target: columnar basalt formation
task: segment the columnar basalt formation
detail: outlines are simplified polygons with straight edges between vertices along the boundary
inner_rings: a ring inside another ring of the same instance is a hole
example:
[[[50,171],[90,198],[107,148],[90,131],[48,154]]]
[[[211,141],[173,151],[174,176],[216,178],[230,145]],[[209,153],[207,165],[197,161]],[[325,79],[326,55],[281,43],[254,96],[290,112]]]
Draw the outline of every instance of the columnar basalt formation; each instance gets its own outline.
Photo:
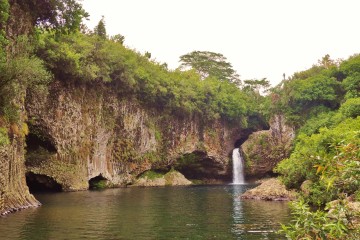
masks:
[[[214,178],[223,178],[230,175],[229,170],[229,154],[232,149],[233,143],[239,136],[240,129],[228,126],[226,122],[216,121],[209,123],[205,123],[195,116],[181,117],[162,113],[162,110],[155,107],[146,107],[128,98],[119,96],[112,91],[110,86],[106,85],[66,84],[55,81],[51,86],[47,97],[40,99],[36,96],[29,95],[26,106],[29,119],[30,134],[36,134],[38,138],[48,142],[47,146],[51,145],[55,151],[51,151],[40,141],[37,146],[28,146],[29,150],[27,154],[27,170],[35,174],[42,174],[52,177],[66,191],[88,189],[88,180],[101,174],[105,178],[114,186],[122,186],[133,183],[136,176],[148,169],[172,168],[182,156],[196,152],[202,152],[200,160],[211,170]]]

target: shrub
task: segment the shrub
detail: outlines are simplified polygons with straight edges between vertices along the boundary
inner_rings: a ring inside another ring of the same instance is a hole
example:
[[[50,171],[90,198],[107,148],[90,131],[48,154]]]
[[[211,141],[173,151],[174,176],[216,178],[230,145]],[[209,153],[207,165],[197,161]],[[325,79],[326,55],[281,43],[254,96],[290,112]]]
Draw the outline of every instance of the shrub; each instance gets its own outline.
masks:
[[[147,171],[140,176],[144,178],[146,177],[151,180],[153,180],[157,178],[162,178],[164,175],[160,173],[150,170],[148,171]]]
[[[285,234],[288,239],[300,239],[304,240],[321,239],[336,240],[343,239],[347,239],[349,227],[348,225],[349,223],[346,218],[346,214],[349,210],[345,207],[347,206],[341,202],[333,209],[332,214],[332,218],[329,218],[326,212],[319,210],[315,211],[311,211],[309,205],[304,202],[300,200],[296,202],[291,203],[291,207],[293,219],[291,224],[286,225],[282,225],[282,230],[279,231],[279,233]]]
[[[10,141],[8,135],[8,130],[5,128],[0,128],[0,147],[6,145],[10,144]]]
[[[332,199],[321,198],[321,193],[333,186],[339,192],[353,193],[355,188],[360,185],[359,174],[359,163],[360,125],[360,117],[354,119],[348,118],[331,129],[325,128],[320,129],[319,133],[308,136],[304,134],[300,134],[297,138],[295,149],[289,158],[284,160],[277,165],[275,171],[281,174],[281,178],[287,187],[293,187],[298,188],[304,180],[311,180],[315,183],[316,189],[313,189],[314,196],[312,196],[312,202],[321,205]],[[336,194],[331,194],[327,193],[331,198],[335,198]]]
[[[358,116],[360,116],[360,97],[356,98],[352,98],[348,99],[345,103],[342,104],[339,110],[345,117],[350,118],[355,118]]]

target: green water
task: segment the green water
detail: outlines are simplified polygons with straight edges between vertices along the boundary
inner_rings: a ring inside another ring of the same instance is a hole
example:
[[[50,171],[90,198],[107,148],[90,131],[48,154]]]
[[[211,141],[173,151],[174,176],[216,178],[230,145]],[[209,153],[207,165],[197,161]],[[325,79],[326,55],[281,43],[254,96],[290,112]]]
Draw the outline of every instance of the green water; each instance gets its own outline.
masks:
[[[224,185],[218,186],[165,187],[161,188],[133,188],[111,189],[100,191],[87,191],[67,193],[43,194],[35,195],[44,205],[38,208],[26,210],[0,218],[0,239],[67,239],[71,240],[80,239],[203,239],[280,239],[284,238],[273,232],[279,228],[279,222],[283,223],[289,221],[289,211],[287,203],[245,200],[240,200],[238,196],[251,186]]]

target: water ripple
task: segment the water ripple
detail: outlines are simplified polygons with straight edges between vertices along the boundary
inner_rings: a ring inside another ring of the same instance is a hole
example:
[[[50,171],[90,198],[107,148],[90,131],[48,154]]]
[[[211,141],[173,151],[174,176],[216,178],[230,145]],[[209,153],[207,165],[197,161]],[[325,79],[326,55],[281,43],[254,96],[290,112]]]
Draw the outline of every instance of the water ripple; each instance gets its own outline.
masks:
[[[81,239],[209,239],[281,239],[275,232],[279,227],[279,222],[286,222],[289,218],[289,211],[286,203],[257,201],[245,201],[240,199],[239,195],[251,186],[240,185],[230,185],[226,186],[203,186],[179,187],[110,189],[103,191],[89,191],[68,193],[42,194],[36,196],[44,205],[39,208],[22,211],[5,217],[0,218],[0,239],[49,239],[53,240],[68,239],[74,240]]]

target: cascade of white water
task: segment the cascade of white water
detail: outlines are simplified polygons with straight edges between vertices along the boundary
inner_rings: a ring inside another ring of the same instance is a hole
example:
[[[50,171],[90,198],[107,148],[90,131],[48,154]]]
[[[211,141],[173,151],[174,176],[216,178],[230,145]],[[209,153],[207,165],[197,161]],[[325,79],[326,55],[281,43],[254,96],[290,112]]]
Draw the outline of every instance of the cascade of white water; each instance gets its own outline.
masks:
[[[243,160],[240,153],[239,148],[235,148],[233,151],[232,155],[233,165],[233,184],[244,184],[244,167]]]

